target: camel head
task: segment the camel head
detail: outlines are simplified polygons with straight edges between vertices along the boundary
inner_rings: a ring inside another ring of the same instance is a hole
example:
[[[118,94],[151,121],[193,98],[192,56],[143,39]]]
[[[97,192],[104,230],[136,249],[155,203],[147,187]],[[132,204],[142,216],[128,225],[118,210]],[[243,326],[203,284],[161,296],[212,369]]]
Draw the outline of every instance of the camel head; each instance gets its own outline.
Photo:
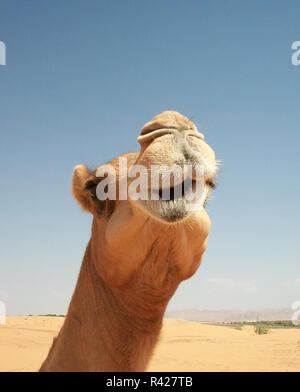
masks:
[[[109,215],[126,199],[128,208],[139,209],[152,218],[164,223],[169,224],[183,220],[196,214],[202,210],[209,193],[214,186],[214,180],[217,170],[217,165],[214,152],[210,146],[204,141],[204,136],[197,129],[194,123],[186,117],[175,111],[165,111],[155,117],[143,127],[138,138],[141,148],[140,153],[130,153],[122,156],[126,169],[120,167],[120,160],[116,158],[109,162],[117,172],[109,181],[104,174],[106,166],[101,166],[92,172],[83,165],[76,166],[74,170],[73,183],[73,194],[82,207],[97,216],[102,217],[105,213]],[[112,194],[111,200],[99,200],[97,192],[97,185],[106,178],[102,191],[109,185],[116,185],[116,190]],[[129,191],[130,187],[135,190],[141,187],[141,181],[145,189],[133,198]],[[125,179],[126,195],[120,198],[120,182]],[[198,195],[191,201],[188,196],[196,192],[197,180],[199,181]],[[101,175],[97,174],[102,167],[104,169]]]
[[[140,152],[124,154],[90,172],[85,165],[76,166],[74,170],[72,189],[73,194],[83,209],[94,215],[91,240],[94,259],[110,261],[97,263],[98,273],[112,286],[120,286],[129,281],[135,271],[140,271],[139,285],[145,285],[145,281],[151,280],[146,284],[155,291],[160,280],[160,287],[168,293],[169,298],[179,281],[186,279],[195,273],[200,263],[207,244],[207,238],[210,228],[210,221],[204,205],[209,193],[214,186],[214,179],[217,169],[214,151],[205,143],[203,134],[199,133],[194,123],[184,116],[174,111],[165,111],[155,117],[143,127],[138,138],[141,147]],[[174,166],[182,169],[180,173],[169,171]],[[170,276],[170,288],[163,276]],[[156,256],[162,260],[162,264],[153,261]],[[187,165],[189,169],[187,176],[183,170]],[[190,196],[193,191],[197,197],[191,200]],[[142,261],[148,258],[153,260],[147,264]],[[200,192],[195,192],[200,181]],[[143,265],[147,273],[138,268]],[[154,186],[151,177],[155,177]],[[181,192],[178,198],[178,188]],[[170,263],[164,261],[171,259]]]

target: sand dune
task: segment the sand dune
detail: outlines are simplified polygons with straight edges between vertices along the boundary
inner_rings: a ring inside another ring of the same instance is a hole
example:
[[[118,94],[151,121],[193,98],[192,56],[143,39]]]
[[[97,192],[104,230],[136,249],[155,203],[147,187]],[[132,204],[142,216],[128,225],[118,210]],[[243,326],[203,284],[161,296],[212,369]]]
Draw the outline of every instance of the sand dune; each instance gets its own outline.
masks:
[[[241,330],[220,326],[215,326],[182,320],[166,319],[164,325],[160,342],[156,349],[148,369],[150,371],[300,371],[300,329],[272,329],[268,335],[256,335],[251,327],[245,327]],[[52,342],[53,337],[57,334],[63,322],[63,318],[53,317],[40,317],[36,316],[24,317],[7,317],[7,325],[0,325],[0,371],[37,371],[40,365],[47,354]]]

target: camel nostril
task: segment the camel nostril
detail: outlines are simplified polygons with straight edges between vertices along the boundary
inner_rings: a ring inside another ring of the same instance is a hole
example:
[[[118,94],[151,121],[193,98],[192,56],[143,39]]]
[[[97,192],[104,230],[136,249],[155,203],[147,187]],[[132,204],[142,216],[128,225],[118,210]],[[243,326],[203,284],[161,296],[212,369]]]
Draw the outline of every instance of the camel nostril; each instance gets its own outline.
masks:
[[[183,155],[186,161],[189,161],[191,157],[190,153],[186,152],[185,151]]]

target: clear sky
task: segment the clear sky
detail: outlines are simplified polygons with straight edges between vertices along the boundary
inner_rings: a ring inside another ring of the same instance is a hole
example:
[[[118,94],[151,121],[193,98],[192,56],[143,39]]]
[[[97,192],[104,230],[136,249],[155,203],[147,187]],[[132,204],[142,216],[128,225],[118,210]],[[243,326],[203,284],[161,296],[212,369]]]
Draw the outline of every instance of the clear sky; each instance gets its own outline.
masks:
[[[208,205],[212,225],[208,248],[201,267],[193,278],[183,283],[169,305],[170,310],[191,308],[206,309],[252,309],[289,307],[293,301],[300,300],[299,219],[300,67],[291,64],[292,42],[300,40],[300,1],[212,1],[50,0],[0,0],[0,40],[6,44],[7,66],[0,66],[0,153],[1,169],[0,216],[0,299],[6,303],[8,314],[65,313],[75,285],[85,248],[90,236],[91,217],[80,210],[70,194],[71,169],[77,164],[84,163],[93,168],[122,153],[137,150],[139,146],[136,139],[143,124],[163,110],[176,110],[192,118],[222,161],[217,190]]]

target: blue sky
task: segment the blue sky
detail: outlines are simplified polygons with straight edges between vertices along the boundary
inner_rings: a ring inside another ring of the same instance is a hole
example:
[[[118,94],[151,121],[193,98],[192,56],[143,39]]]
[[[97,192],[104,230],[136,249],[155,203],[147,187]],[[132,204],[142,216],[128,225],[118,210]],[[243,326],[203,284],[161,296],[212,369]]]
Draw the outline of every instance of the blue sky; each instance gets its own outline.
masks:
[[[65,313],[74,288],[84,251],[90,235],[91,217],[80,210],[70,194],[72,168],[81,162],[92,168],[122,153],[139,149],[137,137],[142,125],[163,110],[172,109],[191,117],[215,151],[222,164],[217,190],[208,205],[212,225],[208,248],[201,267],[195,276],[181,285],[169,306],[169,310],[190,308],[207,309],[252,309],[289,307],[293,301],[300,300],[299,219],[300,67],[291,64],[291,43],[300,40],[300,3],[296,1],[150,1],[71,1],[2,0],[0,6],[0,40],[7,45],[7,66],[0,66],[0,158],[1,163],[0,222],[0,300],[5,302],[9,314]]]

